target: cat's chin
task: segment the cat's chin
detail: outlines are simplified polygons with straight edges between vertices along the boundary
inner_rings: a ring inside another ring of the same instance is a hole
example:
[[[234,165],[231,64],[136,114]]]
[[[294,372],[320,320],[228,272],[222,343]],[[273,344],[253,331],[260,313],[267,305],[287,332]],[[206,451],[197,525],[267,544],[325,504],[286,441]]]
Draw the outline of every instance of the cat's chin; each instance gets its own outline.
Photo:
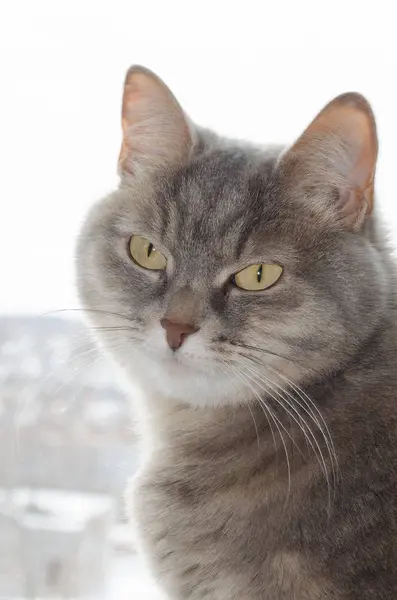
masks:
[[[155,397],[164,398],[188,403],[195,406],[212,406],[229,404],[241,401],[238,382],[225,373],[221,363],[183,353],[161,352],[141,352],[134,357],[133,365],[125,367],[130,378],[137,382],[146,393]]]

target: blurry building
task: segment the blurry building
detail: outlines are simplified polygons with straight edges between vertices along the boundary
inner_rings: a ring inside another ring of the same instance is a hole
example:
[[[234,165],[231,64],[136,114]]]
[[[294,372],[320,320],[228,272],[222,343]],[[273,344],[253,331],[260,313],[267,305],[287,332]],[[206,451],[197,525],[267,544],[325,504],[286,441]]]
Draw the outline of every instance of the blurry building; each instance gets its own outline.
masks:
[[[111,367],[99,354],[83,326],[78,322],[57,318],[14,317],[0,320],[0,435],[2,447],[0,466],[0,598],[73,597],[100,597],[105,585],[106,562],[112,530],[111,524],[123,519],[123,494],[127,479],[133,474],[137,463],[137,442],[130,402],[117,386]]]

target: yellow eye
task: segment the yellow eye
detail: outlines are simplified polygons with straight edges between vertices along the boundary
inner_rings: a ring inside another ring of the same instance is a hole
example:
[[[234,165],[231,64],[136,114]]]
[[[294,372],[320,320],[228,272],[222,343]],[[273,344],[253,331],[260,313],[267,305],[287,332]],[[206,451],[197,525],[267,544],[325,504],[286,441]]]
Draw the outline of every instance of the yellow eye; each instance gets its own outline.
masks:
[[[163,254],[160,253],[149,240],[137,235],[133,235],[130,240],[129,247],[130,254],[133,260],[140,266],[146,269],[153,270],[164,270],[166,267],[167,261]]]
[[[276,264],[265,264],[260,264],[252,265],[237,273],[234,277],[234,282],[236,286],[242,289],[250,291],[257,291],[264,290],[276,283],[281,276],[283,271],[282,267]]]

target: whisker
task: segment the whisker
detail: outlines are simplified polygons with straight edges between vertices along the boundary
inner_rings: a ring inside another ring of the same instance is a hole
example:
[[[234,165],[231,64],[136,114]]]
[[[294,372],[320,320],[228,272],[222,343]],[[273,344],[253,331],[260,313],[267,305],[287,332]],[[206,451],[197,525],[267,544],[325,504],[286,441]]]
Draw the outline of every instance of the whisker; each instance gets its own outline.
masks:
[[[258,450],[258,463],[259,461],[260,442],[258,429],[254,415],[249,404],[249,403],[246,398],[242,397],[251,415],[255,430],[256,434]],[[221,358],[220,360],[223,364],[225,368],[226,369],[222,369],[225,374],[230,378],[232,378],[233,372],[229,364]],[[229,369],[229,373],[227,369]]]
[[[87,328],[91,331],[137,331],[138,329],[137,327],[129,326],[90,326]]]
[[[275,402],[285,410],[290,417],[294,418],[288,411],[287,409],[278,402],[276,397],[274,397],[272,393],[261,384],[259,379],[254,370],[247,365],[244,367],[249,369],[252,375],[248,375],[245,371],[244,373],[246,377],[249,377],[249,379],[257,384],[259,388],[265,391],[266,395],[270,396]],[[303,453],[291,435],[282,423],[278,417],[276,417],[278,421],[283,428],[293,444],[296,449],[303,458]],[[263,397],[261,401],[264,401]]]
[[[330,458],[332,462],[332,469],[334,484],[340,476],[340,470],[338,464],[337,455],[332,436],[321,412],[311,398],[298,386],[283,375],[276,369],[270,365],[267,364],[263,366],[270,369],[291,388],[299,397],[305,406],[305,409],[297,399],[290,395],[289,392],[277,384],[273,380],[273,384],[277,385],[283,392],[288,394],[294,402],[298,403],[305,412],[309,411],[311,417],[322,434],[324,438]],[[242,354],[246,358],[261,365],[263,364],[258,358]],[[256,346],[252,346],[253,349],[260,349]],[[322,426],[322,425],[325,427],[325,433]],[[320,420],[317,419],[316,412]]]
[[[288,432],[282,423],[271,410],[265,401],[261,397],[251,384],[245,373],[239,370],[241,376],[245,379],[247,384],[250,388],[254,394],[263,410],[265,414],[268,414],[272,419],[278,431],[285,452],[288,474],[288,488],[286,502],[286,506],[290,497],[291,483],[291,470],[289,456],[287,447],[279,426],[280,425],[285,432],[292,441],[293,443],[293,440]]]
[[[60,309],[43,313],[39,316],[44,317],[49,316],[61,313],[69,312],[90,313],[96,313],[111,316],[115,316],[121,319],[127,320],[128,321],[133,322],[131,318],[127,315],[111,311],[104,310],[100,309],[76,308],[69,309]]]
[[[302,397],[300,397],[301,402],[293,396],[286,390],[268,377],[262,373],[262,376],[266,378],[272,385],[276,387],[289,397],[293,404],[297,404],[313,421],[321,433],[324,439],[330,457],[334,483],[336,482],[336,478],[334,458],[334,448],[332,442],[329,438],[330,436],[325,433],[321,424],[321,423]],[[310,428],[303,418],[303,421],[307,428],[311,431]],[[276,370],[272,368],[272,371],[278,374]],[[245,357],[251,360],[251,357]],[[299,411],[296,411],[298,414],[299,416]],[[296,409],[292,406],[291,408]],[[327,429],[329,435],[328,427]],[[302,415],[299,417],[302,418]],[[318,446],[317,439],[316,441]]]
[[[327,447],[327,451],[330,458],[332,471],[334,493],[336,489],[336,483],[340,475],[336,451],[331,434],[323,416],[318,408],[305,392],[299,388],[292,382],[280,373],[274,368],[269,365],[265,365],[255,357],[241,354],[247,359],[255,363],[270,369],[291,388],[299,396],[300,401],[289,393],[285,388],[279,385],[274,381],[270,381],[274,385],[290,398],[293,403],[298,405],[312,420],[321,433]],[[314,408],[321,420],[320,422],[313,409]],[[318,447],[318,440],[314,435]],[[312,435],[313,433],[305,422]],[[301,418],[303,416],[298,412]]]
[[[277,445],[274,431],[270,420],[268,415],[266,411],[264,411],[262,406],[262,411],[263,411],[265,415],[271,432],[276,458],[277,460],[278,452]],[[242,375],[238,368],[235,368],[234,374],[242,381],[244,386],[247,387],[247,383],[242,377]],[[253,388],[248,388],[251,389]]]
[[[282,379],[296,392],[303,402],[305,402],[308,408],[312,407],[312,411],[316,411],[318,415],[326,430],[329,441],[332,451],[335,463],[335,467],[338,475],[340,475],[340,473],[336,451],[332,436],[327,424],[320,410],[313,400],[296,384],[289,380],[286,376],[281,374],[274,368],[270,367],[272,371],[274,371],[276,375]]]
[[[234,346],[249,350],[254,351],[271,356],[278,358],[280,358],[293,364],[297,364],[306,370],[306,367],[298,361],[297,362],[296,358],[292,359],[284,355],[270,350],[266,348],[261,347],[247,344],[242,342],[238,342],[230,341],[229,343]]]
[[[247,365],[257,380],[261,381],[271,388],[277,396],[275,396],[264,387],[263,388],[287,413],[295,422],[301,430],[318,460],[321,467],[327,483],[328,493],[330,503],[330,492],[331,488],[326,463],[321,448],[316,437],[308,424],[293,404],[286,398],[274,389],[268,379],[266,381],[261,378],[253,368]],[[299,421],[284,404],[279,401],[281,400],[286,403],[303,422],[306,428],[306,430]],[[308,432],[314,441],[315,445],[313,445],[312,440],[307,436]]]
[[[318,460],[327,482],[328,493],[330,499],[330,483],[327,469],[323,453],[316,437],[307,423],[302,417],[294,406],[285,398],[274,389],[268,381],[266,382],[258,376],[251,367],[251,371],[257,379],[265,383],[269,387],[270,387],[277,396],[275,396],[265,388],[263,388],[287,413],[299,427],[304,435]],[[307,431],[298,420],[284,404],[280,403],[280,400],[284,401],[303,421],[307,429]],[[308,434],[313,438],[316,448],[314,446]],[[300,448],[299,450],[301,454]]]

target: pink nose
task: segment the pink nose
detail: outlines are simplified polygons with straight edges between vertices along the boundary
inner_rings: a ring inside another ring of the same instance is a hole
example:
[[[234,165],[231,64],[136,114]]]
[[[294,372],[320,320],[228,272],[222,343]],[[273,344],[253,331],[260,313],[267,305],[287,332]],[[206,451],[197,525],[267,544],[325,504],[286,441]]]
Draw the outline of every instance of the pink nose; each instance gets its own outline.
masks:
[[[199,328],[187,323],[182,323],[171,320],[167,318],[163,318],[160,322],[162,327],[165,329],[167,342],[172,350],[175,351],[180,348],[185,340],[189,335],[193,334],[199,330]]]

